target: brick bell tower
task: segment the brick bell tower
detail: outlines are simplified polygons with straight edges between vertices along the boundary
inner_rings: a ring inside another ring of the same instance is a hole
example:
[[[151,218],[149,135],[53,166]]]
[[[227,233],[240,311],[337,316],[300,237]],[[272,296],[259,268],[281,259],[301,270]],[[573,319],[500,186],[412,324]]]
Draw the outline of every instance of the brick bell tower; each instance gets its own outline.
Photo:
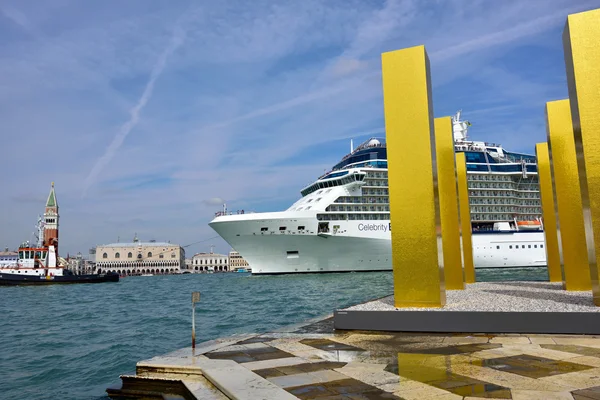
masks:
[[[59,220],[58,205],[56,198],[54,186],[54,182],[52,182],[51,190],[46,203],[44,215],[44,246],[55,245],[56,254],[58,255]]]

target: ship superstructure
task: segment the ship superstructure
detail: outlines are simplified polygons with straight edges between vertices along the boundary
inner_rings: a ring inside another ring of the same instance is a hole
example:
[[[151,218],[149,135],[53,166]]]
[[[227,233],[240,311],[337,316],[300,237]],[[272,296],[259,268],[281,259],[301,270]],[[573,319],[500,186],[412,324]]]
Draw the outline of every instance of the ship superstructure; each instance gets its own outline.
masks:
[[[301,190],[302,197],[285,211],[281,212],[227,215],[227,211],[218,213],[210,226],[246,259],[255,274],[274,273],[327,272],[391,270],[390,220],[386,146],[384,138],[370,138],[351,151],[329,171]],[[455,148],[457,152],[464,152],[467,160],[468,181],[473,230],[473,248],[476,267],[520,267],[546,264],[543,235],[540,219],[541,210],[535,156],[505,151],[500,145],[467,140],[468,121],[461,121],[459,111],[453,118]]]

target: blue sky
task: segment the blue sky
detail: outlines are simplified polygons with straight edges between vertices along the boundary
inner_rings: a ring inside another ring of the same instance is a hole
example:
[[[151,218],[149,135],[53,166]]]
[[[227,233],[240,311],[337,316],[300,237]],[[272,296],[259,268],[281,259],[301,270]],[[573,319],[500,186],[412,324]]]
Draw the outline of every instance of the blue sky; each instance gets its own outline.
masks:
[[[59,0],[51,1],[4,1],[0,6],[0,121],[1,149],[0,247],[13,247],[28,239],[54,180],[61,211],[61,254],[83,252],[96,245],[131,239],[136,231],[141,239],[169,240],[182,245],[207,240],[188,248],[187,254],[206,250],[214,243],[216,251],[225,252],[230,249],[207,225],[224,199],[232,210],[272,211],[285,209],[300,196],[299,191],[346,154],[350,142],[384,134],[380,53],[424,43],[430,56],[435,116],[453,115],[459,108],[472,123],[470,138],[501,143],[510,150],[534,153],[534,144],[545,140],[544,102],[567,97],[561,36],[567,14],[600,7],[600,0],[490,1],[485,0],[321,1],[276,2],[262,1],[175,1],[143,0],[89,2]]]

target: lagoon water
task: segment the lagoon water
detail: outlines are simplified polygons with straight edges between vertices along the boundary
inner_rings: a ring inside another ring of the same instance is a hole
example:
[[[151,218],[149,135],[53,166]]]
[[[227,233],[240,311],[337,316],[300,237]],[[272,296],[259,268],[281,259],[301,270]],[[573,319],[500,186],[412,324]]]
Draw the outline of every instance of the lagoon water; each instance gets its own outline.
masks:
[[[0,381],[0,399],[107,399],[105,388],[119,384],[119,374],[134,374],[136,362],[191,345],[191,291],[201,291],[201,302],[196,305],[196,325],[197,343],[238,333],[263,332],[328,314],[335,309],[391,294],[393,290],[392,273],[309,274],[305,275],[253,276],[244,273],[127,277],[116,283],[47,286],[41,287],[0,287],[0,367],[3,377]],[[518,280],[547,280],[546,268],[477,271],[478,281]]]

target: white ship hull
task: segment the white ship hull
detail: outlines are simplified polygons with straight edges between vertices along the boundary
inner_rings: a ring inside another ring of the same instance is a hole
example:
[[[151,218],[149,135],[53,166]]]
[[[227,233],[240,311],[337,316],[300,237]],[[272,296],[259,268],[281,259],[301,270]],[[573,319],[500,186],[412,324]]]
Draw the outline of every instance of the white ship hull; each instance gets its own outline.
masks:
[[[224,216],[217,217],[209,225],[247,260],[253,274],[311,273],[363,271],[383,271],[392,269],[390,223],[386,220],[362,221],[330,221],[330,231],[326,233],[318,233],[318,223],[315,212],[281,212]],[[543,231],[533,232],[473,233],[473,249],[475,268],[546,266]]]

